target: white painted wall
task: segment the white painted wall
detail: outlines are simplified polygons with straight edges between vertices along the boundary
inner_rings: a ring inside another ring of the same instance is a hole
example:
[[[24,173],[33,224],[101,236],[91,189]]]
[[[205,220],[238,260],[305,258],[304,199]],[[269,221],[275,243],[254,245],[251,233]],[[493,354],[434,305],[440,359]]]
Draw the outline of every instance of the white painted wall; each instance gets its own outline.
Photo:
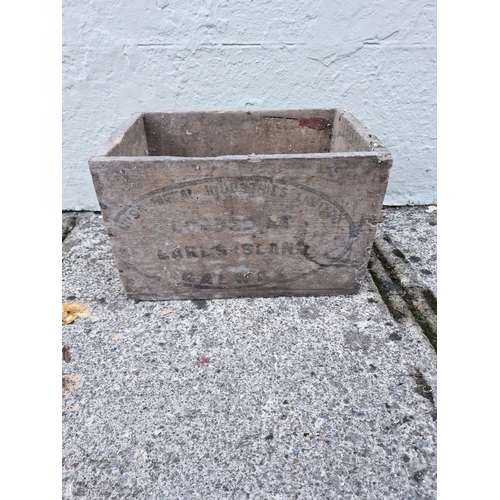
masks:
[[[270,109],[312,107],[343,107],[348,109],[388,147],[395,158],[384,204],[396,205],[436,203],[436,11],[435,0],[212,0],[63,0],[63,209],[99,210],[87,164],[88,158],[118,125],[134,111],[152,111],[212,109]]]

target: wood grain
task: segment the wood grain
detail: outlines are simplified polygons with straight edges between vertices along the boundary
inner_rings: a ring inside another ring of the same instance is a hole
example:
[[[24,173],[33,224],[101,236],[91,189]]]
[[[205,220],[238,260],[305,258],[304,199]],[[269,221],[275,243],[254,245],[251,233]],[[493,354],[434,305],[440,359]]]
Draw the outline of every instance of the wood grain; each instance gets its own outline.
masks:
[[[116,262],[125,291],[129,297],[142,300],[197,299],[252,296],[352,294],[358,291],[364,275],[384,197],[392,160],[387,150],[354,117],[343,110],[300,110],[281,112],[259,112],[260,126],[268,132],[268,139],[252,155],[235,154],[253,149],[262,139],[251,135],[256,125],[255,117],[243,112],[204,114],[201,123],[219,123],[220,136],[211,141],[201,125],[193,126],[195,114],[167,113],[145,115],[143,130],[137,125],[122,137],[121,148],[140,143],[137,137],[146,136],[149,152],[177,153],[171,156],[114,156],[112,148],[109,155],[91,157],[89,165]],[[336,143],[343,141],[345,151],[323,152],[318,150]],[[268,152],[287,150],[289,142],[298,152],[290,154]],[[151,137],[154,126],[159,131],[165,128],[160,137]],[[198,139],[192,138],[196,130],[200,130]],[[232,155],[219,156],[226,150]],[[313,133],[314,140],[304,139]],[[182,143],[184,134],[190,138]]]

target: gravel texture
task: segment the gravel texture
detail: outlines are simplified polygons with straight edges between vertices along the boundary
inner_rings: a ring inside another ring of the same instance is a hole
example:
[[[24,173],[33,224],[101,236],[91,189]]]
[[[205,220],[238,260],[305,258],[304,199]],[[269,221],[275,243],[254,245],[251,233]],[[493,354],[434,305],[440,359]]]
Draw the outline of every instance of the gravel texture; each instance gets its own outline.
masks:
[[[125,298],[99,214],[79,213],[74,227],[63,243],[63,302],[81,301],[88,304],[93,313],[62,327],[62,342],[69,362],[62,360],[63,384],[67,395],[63,396],[62,498],[67,499],[227,499],[436,499],[436,354],[417,326],[393,321],[368,274],[359,294],[353,296],[153,302],[138,302]],[[388,212],[381,229],[389,232],[407,256],[421,256],[423,269],[431,267],[432,257],[425,260],[415,247],[420,224],[428,223],[421,210]],[[398,223],[407,216],[413,221],[400,231]]]

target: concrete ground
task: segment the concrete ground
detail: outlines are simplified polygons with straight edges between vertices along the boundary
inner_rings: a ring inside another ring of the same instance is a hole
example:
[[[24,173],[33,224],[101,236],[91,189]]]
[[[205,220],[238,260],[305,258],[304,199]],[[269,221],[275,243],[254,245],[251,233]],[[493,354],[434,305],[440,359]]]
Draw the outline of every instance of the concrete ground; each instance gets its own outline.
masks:
[[[366,278],[359,294],[352,296],[147,302],[130,301],[123,293],[99,213],[63,213],[63,303],[77,301],[87,302],[92,314],[62,327],[63,361],[63,403],[62,498],[92,499],[436,499],[436,292],[436,211],[431,207],[386,207],[383,212]]]

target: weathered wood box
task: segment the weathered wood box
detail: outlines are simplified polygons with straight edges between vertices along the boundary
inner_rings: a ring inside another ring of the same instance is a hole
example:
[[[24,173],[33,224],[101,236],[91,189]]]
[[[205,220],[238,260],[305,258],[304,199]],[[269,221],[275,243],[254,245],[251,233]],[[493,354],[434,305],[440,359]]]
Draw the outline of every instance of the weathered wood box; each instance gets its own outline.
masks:
[[[340,109],[304,109],[280,111],[186,112],[146,113],[133,115],[88,162],[116,263],[125,292],[131,299],[149,300],[255,296],[352,294],[357,292],[364,277],[387,185],[392,159],[387,149],[347,111]]]

